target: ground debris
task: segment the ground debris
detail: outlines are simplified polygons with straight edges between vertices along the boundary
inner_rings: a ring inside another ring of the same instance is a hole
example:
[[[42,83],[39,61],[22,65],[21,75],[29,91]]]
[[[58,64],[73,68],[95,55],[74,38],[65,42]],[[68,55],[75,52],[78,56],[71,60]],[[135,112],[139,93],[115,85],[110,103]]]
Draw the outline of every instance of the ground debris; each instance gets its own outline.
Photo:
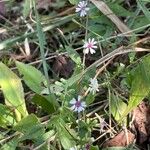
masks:
[[[142,101],[138,106],[138,107],[134,109],[132,113],[135,118],[134,119],[134,124],[135,128],[137,131],[137,141],[140,145],[141,144],[148,140],[150,133],[150,107],[146,102]]]
[[[64,56],[57,56],[59,57],[55,58],[55,61],[54,61],[52,69],[53,69],[54,72],[58,77],[59,75],[64,77],[67,78],[70,76],[73,71],[73,66],[74,68],[73,62],[68,58]]]
[[[113,138],[107,141],[103,144],[103,147],[109,147],[118,146],[116,147],[122,146],[120,147],[128,146],[128,145],[133,143],[135,139],[135,135],[128,130],[126,135],[126,132],[122,130],[120,133],[119,133]]]

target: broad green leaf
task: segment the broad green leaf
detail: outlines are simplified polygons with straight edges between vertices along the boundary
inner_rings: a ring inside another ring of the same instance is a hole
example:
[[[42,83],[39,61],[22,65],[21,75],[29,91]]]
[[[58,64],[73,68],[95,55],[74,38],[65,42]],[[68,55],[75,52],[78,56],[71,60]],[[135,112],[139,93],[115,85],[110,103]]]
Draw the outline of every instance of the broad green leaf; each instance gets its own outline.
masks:
[[[15,115],[14,117],[13,111],[10,110],[9,107],[8,107],[4,105],[0,104],[0,127],[7,128],[7,126],[14,126],[12,125],[16,124]]]
[[[56,123],[56,127],[58,132],[58,136],[62,145],[64,149],[70,149],[70,148],[75,146],[75,140],[74,142],[73,138],[69,132],[69,129],[65,127],[66,125],[64,121],[60,118],[61,119],[58,119]]]
[[[145,57],[144,57],[140,63],[139,63],[135,69],[130,72],[130,75],[133,77],[130,77],[132,80],[130,93],[129,98],[128,106],[126,110],[124,111],[123,116],[124,117],[138,105],[139,105],[142,100],[147,96],[148,96],[148,95],[150,91],[150,57],[149,55]]]
[[[46,80],[43,74],[38,70],[34,67],[30,65],[26,64],[16,61],[16,65],[21,75],[23,75],[23,79],[28,87],[35,92],[39,94],[41,94],[42,90],[43,92],[44,86],[42,86],[46,81]]]
[[[112,93],[111,98],[111,112],[115,120],[118,121],[120,120],[124,112],[125,109],[126,111],[127,105],[127,104],[122,101],[122,100]]]
[[[38,105],[41,106],[44,111],[48,113],[54,113],[56,109],[55,108],[54,104],[52,102],[52,98],[50,102],[46,97],[45,95],[45,97],[37,94],[35,95],[34,96],[32,99],[33,102]]]
[[[4,95],[5,99],[5,103],[15,109],[16,113],[17,120],[19,121],[21,118],[21,116],[24,117],[28,115],[25,104],[24,95],[23,89],[21,81],[18,76],[11,71],[5,64],[1,63],[0,64],[0,83],[1,89]]]
[[[39,122],[38,118],[33,114],[29,115],[28,116],[24,118],[19,122],[18,123],[15,127],[14,125],[14,130],[21,132],[25,134],[27,132],[28,132],[29,129],[33,127],[33,126],[38,124]]]
[[[24,134],[22,135],[24,136],[20,137],[20,141],[22,141],[26,139],[33,139],[35,140],[41,138],[44,133],[44,128],[39,121],[39,120],[34,114],[30,114],[32,115],[29,115],[25,118],[20,121],[14,128],[14,130],[18,131]]]

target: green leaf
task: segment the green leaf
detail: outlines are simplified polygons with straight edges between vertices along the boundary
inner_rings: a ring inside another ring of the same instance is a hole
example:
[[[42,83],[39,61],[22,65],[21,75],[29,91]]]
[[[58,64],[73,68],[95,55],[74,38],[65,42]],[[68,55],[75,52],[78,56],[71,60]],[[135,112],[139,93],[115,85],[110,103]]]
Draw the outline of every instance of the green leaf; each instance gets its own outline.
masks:
[[[143,12],[145,16],[149,21],[150,23],[150,12],[145,5],[146,5],[146,3],[140,0],[137,0],[137,3],[140,8]]]
[[[56,125],[56,126],[58,133],[59,138],[62,145],[64,149],[70,149],[70,148],[75,146],[75,140],[74,142],[73,138],[69,132],[69,129],[65,127],[66,125],[64,121],[60,118],[60,119],[57,120]]]
[[[99,150],[99,147],[97,146],[92,146],[94,145],[90,146],[90,150]]]
[[[115,4],[111,3],[107,6],[109,6],[113,12],[119,16],[125,17],[130,16],[131,17],[133,13],[123,7],[119,4],[115,3],[113,3]]]
[[[65,48],[67,51],[69,56],[77,65],[81,65],[82,62],[79,54],[72,48],[68,46],[65,47]]]
[[[69,2],[73,5],[80,3],[79,2],[79,0],[69,0]]]
[[[126,111],[127,105],[127,104],[122,101],[122,100],[112,93],[111,98],[111,112],[115,120],[118,121],[120,120],[124,112],[125,109]]]
[[[44,86],[42,86],[46,81],[46,80],[43,74],[38,70],[34,67],[30,65],[26,64],[16,61],[16,65],[21,75],[23,75],[23,79],[28,87],[35,92],[39,94],[41,94],[41,93],[44,88]]]
[[[28,115],[28,113],[26,109],[24,97],[24,94],[22,85],[21,81],[18,76],[11,71],[7,66],[2,63],[0,63],[0,83],[1,89],[3,92],[5,99],[5,103],[15,109],[16,113],[17,120],[19,121],[21,118],[21,116],[24,117]]]
[[[0,104],[0,127],[7,128],[7,126],[11,126],[15,124],[16,124],[15,116],[14,116],[13,112],[11,112],[9,108],[7,106]]]
[[[54,113],[56,109],[53,103],[52,102],[52,98],[50,102],[46,97],[45,95],[45,97],[37,94],[35,95],[34,96],[32,99],[33,102],[38,105],[41,106],[44,111],[50,114],[50,113]]]
[[[33,114],[29,115],[21,120],[16,126],[15,125],[13,129],[17,131],[21,132],[25,134],[27,132],[28,132],[29,129],[33,127],[33,126],[38,124],[39,122],[38,118]]]
[[[95,98],[95,93],[93,96],[93,93],[89,93],[86,98],[86,104],[88,104],[88,105],[94,102]]]
[[[44,128],[39,121],[37,117],[33,114],[29,115],[25,118],[20,121],[13,129],[22,133],[23,133],[23,135],[20,139],[20,141],[25,141],[23,140],[29,139],[40,140],[38,139],[42,138],[42,136],[44,133]]]
[[[23,6],[23,16],[26,18],[29,14],[30,13],[31,5],[31,3],[32,5],[31,0],[25,0]]]
[[[19,138],[20,137],[16,137],[12,139],[8,142],[3,145],[1,146],[3,147],[0,147],[1,150],[16,150],[17,144],[18,146]]]
[[[148,95],[150,91],[150,57],[149,55],[145,57],[144,57],[140,63],[139,63],[135,69],[130,72],[130,77],[132,80],[130,93],[128,105],[127,109],[124,111],[123,116],[124,117],[131,111],[140,104],[141,101],[147,96],[148,96]]]
[[[65,92],[67,89],[67,88],[71,86],[79,80],[80,80],[83,75],[84,74],[80,73],[78,74],[73,76],[66,81],[65,88]]]
[[[109,148],[105,148],[101,150],[135,150],[133,148],[131,149],[132,148],[119,147],[107,147]]]

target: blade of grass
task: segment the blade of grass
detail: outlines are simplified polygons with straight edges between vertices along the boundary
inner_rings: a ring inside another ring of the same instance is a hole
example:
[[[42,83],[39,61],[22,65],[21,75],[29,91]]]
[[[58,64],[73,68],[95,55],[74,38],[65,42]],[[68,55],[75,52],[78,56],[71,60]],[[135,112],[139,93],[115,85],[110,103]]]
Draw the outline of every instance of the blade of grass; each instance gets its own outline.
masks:
[[[33,5],[35,14],[36,20],[37,34],[39,42],[40,50],[42,60],[44,72],[47,82],[47,86],[50,94],[51,94],[50,86],[50,82],[48,72],[47,65],[44,52],[44,47],[46,46],[44,46],[46,43],[44,32],[43,33],[42,27],[41,25],[39,16],[36,8],[35,1],[33,0]]]
[[[145,5],[146,3],[140,0],[137,0],[137,3],[140,8],[143,12],[146,18],[150,21],[150,12],[146,7]]]

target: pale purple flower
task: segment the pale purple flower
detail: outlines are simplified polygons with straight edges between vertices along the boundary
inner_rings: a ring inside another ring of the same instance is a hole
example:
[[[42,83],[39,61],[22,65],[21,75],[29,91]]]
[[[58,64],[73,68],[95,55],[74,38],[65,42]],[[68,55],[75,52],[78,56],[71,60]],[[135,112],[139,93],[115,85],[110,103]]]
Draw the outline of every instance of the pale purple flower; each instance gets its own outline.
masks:
[[[94,94],[97,92],[95,91],[99,91],[98,87],[99,89],[99,85],[98,82],[96,78],[91,79],[93,78],[90,79],[90,85],[89,83],[90,89],[90,91]]]
[[[86,16],[87,12],[88,10],[89,12],[89,7],[87,7],[87,2],[86,1],[82,1],[78,3],[76,10],[76,12],[79,12],[80,13],[80,17],[82,17]]]
[[[92,54],[96,52],[95,49],[97,48],[96,43],[97,45],[97,40],[96,42],[94,38],[90,39],[92,38],[89,38],[88,41],[85,41],[83,47],[84,49],[84,53],[87,54],[90,52]]]
[[[81,96],[77,96],[79,97],[77,99],[73,98],[70,102],[71,106],[72,105],[70,109],[76,112],[80,113],[82,110],[83,112],[86,106],[86,103],[82,101],[81,100]]]

